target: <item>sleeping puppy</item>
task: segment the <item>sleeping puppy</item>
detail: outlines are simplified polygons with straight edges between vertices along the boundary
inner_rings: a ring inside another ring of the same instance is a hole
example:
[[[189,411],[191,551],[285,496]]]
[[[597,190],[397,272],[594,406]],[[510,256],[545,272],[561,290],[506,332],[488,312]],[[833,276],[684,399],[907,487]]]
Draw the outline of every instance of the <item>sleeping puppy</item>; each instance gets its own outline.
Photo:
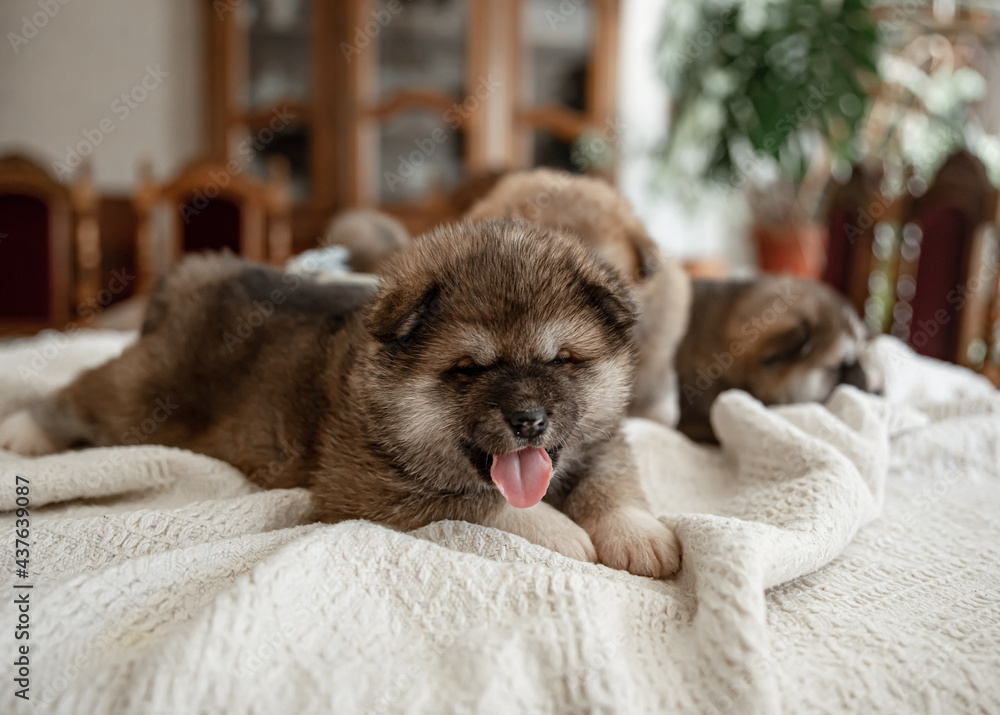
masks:
[[[679,568],[679,546],[672,532],[649,512],[629,450],[619,430],[631,390],[635,361],[633,301],[619,274],[593,258],[574,238],[522,222],[495,221],[447,227],[423,238],[387,264],[378,291],[358,285],[320,285],[227,255],[189,258],[153,293],[140,339],[111,362],[82,374],[69,386],[0,422],[0,447],[36,454],[84,446],[135,443],[134,432],[160,399],[177,407],[146,441],[197,451],[232,463],[264,488],[310,487],[320,520],[367,519],[405,530],[450,518],[503,529],[573,558],[595,561],[644,576],[667,577]]]
[[[677,365],[681,395],[681,418],[679,429],[693,439],[709,441],[715,440],[709,421],[710,408],[716,397],[724,390],[735,388],[745,390],[765,404],[825,401],[837,385],[850,384],[867,391],[881,390],[881,378],[862,362],[866,338],[863,323],[844,299],[825,284],[785,277],[764,277],[745,281],[694,281],[689,327],[678,352]]]
[[[639,368],[629,408],[629,415],[650,418],[674,427],[679,417],[677,385],[674,356],[686,329],[690,299],[690,281],[678,262],[661,252],[634,213],[627,199],[606,181],[545,169],[508,174],[465,217],[473,221],[488,218],[521,218],[540,225],[570,232],[599,257],[622,273],[635,291],[639,306],[639,318],[633,331],[639,350]]]

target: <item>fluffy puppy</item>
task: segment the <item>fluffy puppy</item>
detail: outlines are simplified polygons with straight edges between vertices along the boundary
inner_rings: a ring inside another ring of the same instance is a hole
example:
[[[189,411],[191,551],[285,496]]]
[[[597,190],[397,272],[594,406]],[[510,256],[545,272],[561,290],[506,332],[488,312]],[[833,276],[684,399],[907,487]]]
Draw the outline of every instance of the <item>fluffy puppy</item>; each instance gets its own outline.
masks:
[[[385,213],[368,209],[352,209],[339,214],[329,224],[323,244],[327,246],[338,245],[346,247],[350,254],[350,269],[356,272],[378,274],[381,267],[392,255],[407,250],[411,243],[409,234],[404,226],[399,221]]]
[[[825,401],[837,385],[849,384],[874,393],[881,389],[881,376],[870,366],[863,365],[866,336],[864,326],[846,300],[824,284],[798,279],[771,276],[741,281],[694,280],[689,327],[678,352],[677,363],[681,395],[681,431],[694,439],[713,442],[715,438],[709,422],[710,407],[721,391],[736,388],[744,390],[766,404]]]
[[[26,454],[80,446],[128,444],[133,430],[157,404],[170,404],[173,410],[148,441],[195,450],[231,462],[264,487],[308,486],[313,493],[317,518],[328,521],[362,518],[409,530],[444,518],[501,528],[574,558],[599,562],[645,576],[666,577],[679,567],[679,548],[672,532],[648,511],[629,450],[619,430],[631,390],[635,361],[633,301],[617,273],[594,259],[574,238],[521,222],[497,221],[439,229],[387,264],[377,294],[362,286],[319,285],[229,256],[190,258],[154,292],[140,339],[111,362],[83,374],[63,390],[0,423],[0,446]]]
[[[633,332],[640,352],[636,382],[629,409],[629,415],[654,419],[670,426],[676,425],[679,415],[676,374],[673,365],[674,355],[686,329],[690,299],[690,281],[678,262],[661,252],[634,213],[627,199],[605,181],[546,169],[512,173],[503,178],[491,192],[471,209],[466,218],[473,221],[488,218],[520,218],[541,225],[570,232],[595,254],[622,273],[633,288],[638,300],[639,316]]]

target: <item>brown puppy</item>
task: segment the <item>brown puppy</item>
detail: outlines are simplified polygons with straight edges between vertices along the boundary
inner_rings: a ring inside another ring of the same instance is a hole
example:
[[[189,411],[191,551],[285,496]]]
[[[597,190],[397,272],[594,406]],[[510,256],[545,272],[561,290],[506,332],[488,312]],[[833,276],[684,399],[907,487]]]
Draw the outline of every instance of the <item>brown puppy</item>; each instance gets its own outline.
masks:
[[[710,406],[722,391],[735,388],[744,390],[766,404],[825,401],[837,385],[848,383],[867,391],[878,391],[881,381],[876,372],[862,365],[866,334],[862,323],[845,299],[824,284],[785,277],[766,277],[743,281],[694,281],[690,325],[678,352],[677,363],[681,394],[681,431],[696,440],[714,441],[709,419]]]
[[[509,174],[465,216],[472,221],[488,218],[520,218],[545,226],[572,232],[588,248],[623,274],[633,287],[639,302],[639,318],[633,332],[639,349],[639,367],[628,414],[657,420],[669,426],[676,425],[679,415],[676,375],[673,364],[675,353],[686,329],[690,299],[690,281],[678,262],[660,251],[634,213],[627,199],[605,181],[544,169]]]
[[[408,249],[411,243],[409,234],[404,226],[392,216],[375,210],[367,209],[352,209],[337,215],[329,224],[322,245],[326,246],[339,245],[346,247],[351,255],[349,261],[351,269],[356,272],[376,274],[380,272],[381,266],[393,255]]]
[[[628,448],[619,432],[634,374],[634,304],[616,272],[594,260],[576,239],[520,222],[494,221],[446,228],[423,238],[388,265],[376,296],[364,287],[321,286],[228,256],[190,258],[154,293],[140,339],[118,358],[84,374],[66,388],[0,424],[0,446],[25,453],[58,450],[74,446],[134,443],[133,431],[159,403],[171,405],[173,411],[148,440],[201,452],[231,462],[264,487],[310,486],[318,518],[330,522],[361,517],[408,530],[441,519],[457,519],[504,529],[574,558],[592,560],[646,576],[665,577],[677,570],[680,550],[672,532],[649,513]]]

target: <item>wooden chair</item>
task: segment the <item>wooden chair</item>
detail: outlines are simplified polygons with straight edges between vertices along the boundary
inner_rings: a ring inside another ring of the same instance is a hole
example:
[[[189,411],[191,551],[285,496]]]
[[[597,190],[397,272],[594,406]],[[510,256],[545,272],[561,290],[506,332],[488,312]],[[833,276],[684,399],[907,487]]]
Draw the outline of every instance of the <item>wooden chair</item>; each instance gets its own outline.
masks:
[[[878,222],[895,220],[902,209],[898,201],[883,195],[880,187],[883,177],[882,168],[875,163],[871,164],[862,163],[855,166],[850,180],[846,184],[836,186],[831,196],[828,211],[828,236],[827,257],[823,281],[844,295],[860,315],[865,315],[866,302],[869,297],[869,278],[875,267],[873,258],[874,230]]]
[[[951,156],[941,168],[925,194],[913,200],[902,222],[903,229],[897,273],[897,287],[904,286],[906,290],[897,290],[893,332],[907,339],[910,345],[921,354],[978,368],[983,362],[982,349],[987,340],[986,326],[990,303],[995,302],[994,283],[997,256],[989,238],[997,217],[998,191],[991,185],[982,162],[965,150]]]
[[[53,178],[45,168],[26,156],[14,154],[0,158],[0,333],[31,333],[47,327],[64,327],[72,316],[72,307],[94,299],[98,289],[101,253],[96,217],[96,198],[88,170],[83,170],[76,185],[68,188]]]
[[[245,167],[233,172],[236,163],[196,162],[187,166],[172,181],[158,185],[153,181],[151,167],[147,162],[140,168],[140,185],[134,200],[137,217],[137,261],[139,269],[139,293],[149,292],[156,278],[186,252],[228,250],[253,260],[282,265],[291,254],[290,206],[287,163],[276,158],[269,165],[269,178],[264,182],[246,174]]]
[[[869,325],[875,332],[888,331],[907,342],[919,353],[981,370],[997,383],[1000,378],[1000,296],[998,192],[990,183],[982,162],[964,150],[947,159],[932,184],[919,198],[906,194],[892,200],[881,195],[881,173],[859,167],[850,183],[836,190],[830,205],[830,255],[824,280],[847,296],[860,313],[865,314],[874,283],[881,283],[880,300],[889,301],[880,315],[867,314]],[[880,222],[891,228],[894,237],[888,256],[877,257],[875,231]]]

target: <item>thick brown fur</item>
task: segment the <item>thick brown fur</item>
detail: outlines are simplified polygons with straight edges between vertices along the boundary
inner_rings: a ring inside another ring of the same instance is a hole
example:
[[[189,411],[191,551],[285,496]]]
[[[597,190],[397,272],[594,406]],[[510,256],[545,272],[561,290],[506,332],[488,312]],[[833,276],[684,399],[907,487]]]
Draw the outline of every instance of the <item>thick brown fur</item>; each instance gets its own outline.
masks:
[[[678,352],[677,365],[681,395],[681,431],[695,439],[712,442],[715,438],[709,420],[711,405],[722,390],[742,389],[768,405],[826,400],[836,386],[847,383],[868,391],[879,391],[882,379],[872,367],[864,365],[865,329],[845,299],[824,284],[795,278],[770,276],[751,280],[694,280],[691,313],[688,331]]]
[[[466,215],[469,220],[488,218],[520,218],[541,225],[570,232],[599,257],[622,273],[633,288],[638,300],[639,316],[634,332],[639,351],[639,367],[628,414],[657,420],[671,426],[676,424],[679,413],[674,356],[686,329],[690,298],[690,281],[678,262],[659,250],[635,214],[627,199],[608,183],[599,179],[572,175],[548,169],[508,174]]]
[[[504,529],[570,556],[657,577],[669,576],[679,565],[679,549],[672,532],[649,513],[628,448],[619,430],[630,395],[636,357],[632,334],[635,317],[632,295],[616,272],[593,259],[576,239],[521,222],[494,221],[446,228],[425,237],[386,265],[378,293],[356,286],[319,285],[229,256],[188,258],[154,293],[141,337],[118,358],[85,373],[60,392],[0,424],[0,446],[28,452],[91,445],[158,443],[195,450],[231,462],[263,487],[308,486],[313,493],[317,519],[329,521],[363,518],[408,530],[441,519],[458,519]],[[554,474],[544,501],[526,509],[514,509],[490,480],[489,457],[526,447],[544,448],[554,460]],[[523,439],[508,423],[510,413],[544,407],[550,424],[542,434]]]

